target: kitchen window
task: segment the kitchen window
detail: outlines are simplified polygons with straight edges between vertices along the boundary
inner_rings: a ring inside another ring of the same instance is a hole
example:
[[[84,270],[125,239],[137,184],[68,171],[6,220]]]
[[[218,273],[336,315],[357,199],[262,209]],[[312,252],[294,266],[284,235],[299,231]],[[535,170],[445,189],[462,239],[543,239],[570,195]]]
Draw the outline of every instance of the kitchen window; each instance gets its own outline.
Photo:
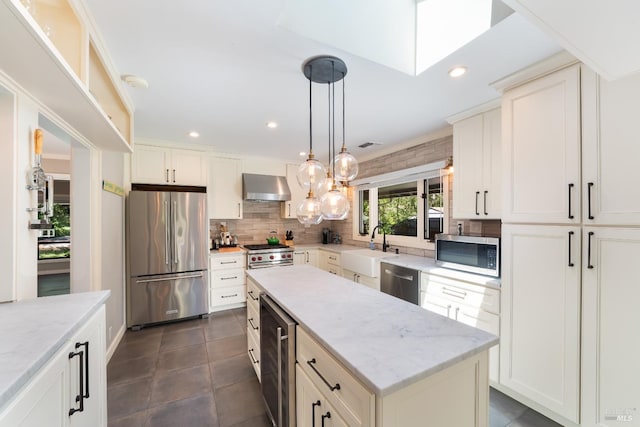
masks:
[[[445,162],[438,162],[420,167],[364,179],[354,182],[354,240],[368,241],[373,227],[380,224],[392,246],[395,245],[431,249],[436,235],[447,229],[448,178],[443,169]],[[376,242],[382,239],[376,235]]]

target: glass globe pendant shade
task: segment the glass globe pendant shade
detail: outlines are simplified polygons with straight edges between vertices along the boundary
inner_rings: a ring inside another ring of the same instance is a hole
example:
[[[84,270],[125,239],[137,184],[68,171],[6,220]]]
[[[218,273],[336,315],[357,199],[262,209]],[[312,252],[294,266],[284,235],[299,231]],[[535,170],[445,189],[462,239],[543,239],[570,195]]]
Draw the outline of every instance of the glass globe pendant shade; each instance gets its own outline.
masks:
[[[335,179],[338,181],[352,181],[357,176],[359,169],[358,163],[354,156],[347,152],[346,147],[343,147],[340,153],[334,158],[335,166]]]
[[[326,170],[322,163],[314,158],[313,154],[310,154],[308,159],[299,166],[296,176],[299,184],[303,189],[316,193],[320,191],[326,180]]]
[[[336,185],[333,185],[332,189],[323,195],[320,200],[322,217],[327,220],[341,220],[347,217],[349,210],[349,205],[347,197],[339,190],[337,189]]]
[[[314,225],[318,224],[322,222],[323,218],[321,211],[321,204],[319,200],[313,196],[313,192],[310,191],[307,197],[297,208],[296,214],[299,222],[306,226]]]

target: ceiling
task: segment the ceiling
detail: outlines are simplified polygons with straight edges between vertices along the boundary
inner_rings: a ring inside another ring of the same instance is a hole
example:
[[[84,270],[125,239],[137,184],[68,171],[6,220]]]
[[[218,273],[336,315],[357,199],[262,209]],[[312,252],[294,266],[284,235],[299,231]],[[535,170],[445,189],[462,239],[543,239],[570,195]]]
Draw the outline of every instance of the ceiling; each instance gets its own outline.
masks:
[[[371,157],[377,152],[447,127],[446,117],[496,98],[500,95],[488,84],[562,50],[549,37],[514,13],[468,44],[417,76],[412,76],[296,34],[278,25],[286,0],[192,0],[185,2],[170,0],[85,0],[119,73],[142,76],[149,82],[148,90],[125,86],[135,105],[135,139],[168,141],[177,144],[200,144],[210,146],[217,152],[300,161],[299,151],[307,151],[309,142],[309,83],[300,70],[308,57],[324,54],[339,56],[349,68],[346,78],[346,143],[356,157]],[[314,151],[320,159],[327,159],[328,130],[326,86],[313,84]],[[467,65],[468,73],[459,79],[451,79],[446,72],[455,65]],[[356,146],[369,141],[381,144],[362,149]],[[200,137],[194,140],[187,135],[189,131],[199,131]],[[278,123],[276,130],[265,127],[270,120]]]

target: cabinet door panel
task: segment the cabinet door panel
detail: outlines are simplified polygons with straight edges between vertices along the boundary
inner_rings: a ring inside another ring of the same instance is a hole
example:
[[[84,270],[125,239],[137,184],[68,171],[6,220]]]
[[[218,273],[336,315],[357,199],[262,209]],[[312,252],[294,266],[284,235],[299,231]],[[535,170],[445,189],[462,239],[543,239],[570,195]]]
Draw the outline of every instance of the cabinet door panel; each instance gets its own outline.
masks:
[[[570,239],[573,246],[572,257],[579,255],[580,227],[503,225],[502,232],[503,252],[501,344],[500,371],[500,383],[547,408],[575,422],[578,420],[580,353],[580,262],[575,259],[573,267],[569,266],[568,248]]]
[[[481,219],[500,219],[502,208],[502,132],[501,123],[501,109],[495,109],[484,114],[484,118],[483,159],[483,175],[482,203],[483,207]]]
[[[640,311],[637,306],[640,299],[640,270],[636,267],[640,256],[640,229],[584,228],[584,265],[590,264],[594,268],[585,268],[583,275],[583,349],[582,353],[583,371],[583,410],[582,425],[586,427],[616,426],[621,425],[640,426],[640,415],[638,406],[640,395],[640,364],[640,336],[636,328],[640,323]],[[591,258],[588,257],[589,237],[591,241]]]
[[[140,145],[136,145],[131,160],[131,177],[132,183],[167,184],[170,182],[170,172],[169,155],[167,150],[160,148]]]
[[[576,65],[541,78],[504,93],[502,106],[503,118],[503,195],[504,199],[502,217],[505,222],[562,223],[570,224],[580,222],[580,136],[580,66]],[[570,194],[573,219],[569,217],[569,200]]]
[[[186,185],[205,186],[207,183],[205,156],[203,152],[187,150],[171,150],[172,163],[170,181],[171,184]]]
[[[640,108],[640,75],[610,82],[598,77],[592,72],[583,71],[583,96],[585,101],[583,105],[584,124],[583,141],[583,191],[584,197],[583,218],[584,224],[636,225],[640,223],[640,187],[634,183],[640,182],[640,170],[637,166],[637,160],[640,156],[640,132],[637,121],[637,113]],[[590,190],[591,198],[587,197]],[[589,184],[593,184],[589,190]]]
[[[216,219],[242,219],[242,170],[241,161],[236,159],[216,158],[212,158],[210,164],[209,181],[207,190],[208,196],[208,206],[209,218]]]
[[[286,218],[293,219],[297,218],[297,208],[305,199],[307,195],[306,193],[298,183],[296,175],[299,165],[295,164],[286,164],[286,176],[288,185],[291,192],[291,200],[289,201],[282,202],[281,209],[281,217]]]
[[[483,131],[483,115],[481,114],[461,121],[454,124],[454,155],[456,172],[454,176],[454,191],[453,218],[481,218],[483,191],[482,187]]]

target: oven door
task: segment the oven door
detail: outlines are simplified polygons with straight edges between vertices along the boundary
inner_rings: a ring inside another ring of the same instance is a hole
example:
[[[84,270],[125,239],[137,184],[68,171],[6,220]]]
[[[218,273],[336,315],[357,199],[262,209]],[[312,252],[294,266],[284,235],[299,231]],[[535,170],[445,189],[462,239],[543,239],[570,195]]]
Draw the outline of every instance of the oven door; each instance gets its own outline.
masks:
[[[279,427],[295,427],[295,421],[295,321],[274,302],[267,296],[263,294],[260,298],[260,344],[261,366],[261,390],[268,414],[274,426]]]

